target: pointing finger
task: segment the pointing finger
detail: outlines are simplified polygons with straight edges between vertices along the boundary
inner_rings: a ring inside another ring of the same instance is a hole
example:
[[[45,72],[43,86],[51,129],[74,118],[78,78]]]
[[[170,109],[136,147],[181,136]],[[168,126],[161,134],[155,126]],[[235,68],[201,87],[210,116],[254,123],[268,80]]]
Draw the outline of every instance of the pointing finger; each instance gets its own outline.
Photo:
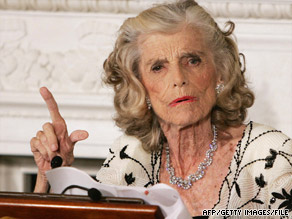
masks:
[[[40,87],[40,93],[42,97],[46,103],[48,109],[50,113],[51,118],[53,123],[63,121],[63,119],[60,113],[59,112],[58,106],[52,94],[46,87],[42,87],[41,89]]]

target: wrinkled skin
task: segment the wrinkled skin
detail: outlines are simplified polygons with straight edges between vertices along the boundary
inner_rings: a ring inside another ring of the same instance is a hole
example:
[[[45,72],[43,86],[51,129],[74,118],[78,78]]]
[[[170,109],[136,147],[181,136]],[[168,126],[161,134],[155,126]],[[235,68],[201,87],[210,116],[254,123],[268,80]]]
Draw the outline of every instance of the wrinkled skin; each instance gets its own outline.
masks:
[[[31,147],[38,170],[37,180],[34,192],[46,192],[48,187],[47,180],[45,174],[46,171],[51,169],[51,161],[53,157],[57,155],[62,157],[63,161],[62,166],[69,166],[73,163],[74,159],[73,150],[76,143],[87,138],[88,134],[86,131],[80,130],[73,131],[69,136],[67,129],[65,121],[59,112],[58,106],[52,94],[47,88],[43,87],[40,91],[42,97],[46,103],[48,109],[52,120],[52,123],[48,122],[43,125],[43,130],[38,131],[35,137],[32,138],[30,142]]]
[[[196,172],[199,164],[205,158],[205,154],[213,137],[210,113],[216,101],[216,95],[215,88],[217,84],[222,83],[221,77],[217,73],[212,53],[199,30],[184,25],[178,32],[171,34],[153,33],[146,35],[142,35],[139,39],[139,44],[140,57],[139,70],[142,82],[146,90],[151,102],[154,111],[158,117],[160,125],[166,137],[170,150],[171,165],[175,168],[175,175],[185,179],[189,175]],[[182,198],[192,215],[201,215],[203,209],[211,209],[218,199],[219,189],[224,178],[227,173],[229,164],[232,158],[236,145],[242,134],[244,126],[234,129],[229,129],[228,133],[219,133],[218,140],[218,148],[215,154],[213,162],[202,179],[194,183],[193,187],[189,190],[184,190],[176,186],[169,183],[169,175],[165,168],[166,164],[165,151],[163,153],[160,174],[160,181],[171,186],[179,192]]]
[[[216,70],[212,54],[210,50],[205,43],[200,33],[195,29],[185,26],[182,30],[174,34],[166,34],[154,33],[141,37],[139,41],[139,47],[141,54],[141,61],[139,67],[140,72],[142,77],[142,81],[148,93],[151,103],[156,114],[161,120],[161,122],[180,127],[185,127],[204,119],[210,112],[216,101],[215,85],[220,82],[217,78]],[[169,104],[174,100],[184,96],[190,96],[195,98],[190,102],[181,102],[174,106]]]

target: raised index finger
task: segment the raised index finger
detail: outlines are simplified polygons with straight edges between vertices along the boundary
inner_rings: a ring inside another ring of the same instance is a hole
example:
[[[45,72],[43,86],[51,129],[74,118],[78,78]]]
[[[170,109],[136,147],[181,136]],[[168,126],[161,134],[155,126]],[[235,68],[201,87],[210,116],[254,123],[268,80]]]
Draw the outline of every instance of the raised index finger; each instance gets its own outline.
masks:
[[[59,112],[58,106],[52,94],[46,87],[42,87],[41,89],[40,87],[40,93],[42,97],[46,103],[48,109],[50,113],[51,118],[53,123],[61,121],[63,121],[63,119],[60,113]]]

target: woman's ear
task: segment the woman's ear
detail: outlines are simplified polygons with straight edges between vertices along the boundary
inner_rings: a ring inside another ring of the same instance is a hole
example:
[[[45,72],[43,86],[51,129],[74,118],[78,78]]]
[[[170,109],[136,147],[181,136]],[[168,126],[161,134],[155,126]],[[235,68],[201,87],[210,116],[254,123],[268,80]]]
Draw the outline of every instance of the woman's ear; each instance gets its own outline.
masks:
[[[222,74],[221,74],[217,72],[216,71],[217,80],[216,84],[218,85],[219,84],[224,84],[224,82]]]

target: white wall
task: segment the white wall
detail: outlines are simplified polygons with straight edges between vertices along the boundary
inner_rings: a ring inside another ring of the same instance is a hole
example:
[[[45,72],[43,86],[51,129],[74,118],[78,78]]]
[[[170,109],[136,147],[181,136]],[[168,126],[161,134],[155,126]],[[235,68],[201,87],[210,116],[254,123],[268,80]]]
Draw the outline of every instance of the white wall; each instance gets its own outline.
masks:
[[[102,64],[107,55],[111,50],[118,28],[125,18],[133,15],[158,1],[118,0],[114,1],[94,0],[90,1],[70,0],[59,1],[39,0],[6,1],[0,0],[0,157],[3,161],[12,155],[27,156],[32,160],[29,144],[30,139],[49,118],[45,105],[38,92],[39,87],[48,86],[54,93],[62,114],[68,123],[69,130],[80,129],[85,129],[89,131],[90,135],[89,139],[77,145],[75,154],[77,158],[104,158],[113,140],[121,133],[111,120],[114,111],[112,104],[112,92],[101,85]],[[256,101],[253,108],[249,110],[249,120],[272,125],[292,137],[292,2],[272,0],[267,1],[221,0],[199,0],[218,21],[221,26],[230,19],[236,23],[235,33],[237,37],[240,51],[246,55],[247,67],[246,75],[256,95]],[[4,162],[0,162],[0,178],[7,176],[7,166]],[[0,190],[6,188],[0,179]],[[16,167],[19,161],[10,166]]]

